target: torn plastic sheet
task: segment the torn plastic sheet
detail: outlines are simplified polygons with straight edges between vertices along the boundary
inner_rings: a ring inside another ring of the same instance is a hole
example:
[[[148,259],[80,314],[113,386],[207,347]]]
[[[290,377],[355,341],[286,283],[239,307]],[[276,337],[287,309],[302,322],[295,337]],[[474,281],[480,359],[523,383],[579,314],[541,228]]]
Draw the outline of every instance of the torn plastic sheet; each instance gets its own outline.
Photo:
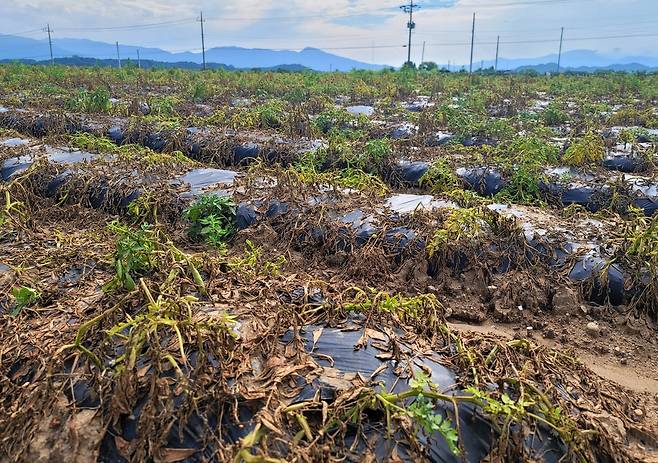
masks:
[[[319,399],[331,403],[340,392],[341,386],[349,387],[350,381],[358,376],[371,382],[375,390],[398,393],[408,390],[412,373],[425,372],[440,391],[449,394],[458,394],[462,392],[456,387],[457,377],[451,370],[441,364],[441,353],[416,353],[404,342],[395,342],[401,353],[399,359],[382,355],[382,349],[389,345],[390,337],[378,331],[358,329],[345,330],[311,325],[303,328],[300,333],[306,350],[325,371],[317,378],[300,378],[302,389],[292,403]],[[435,433],[428,437],[419,433],[417,437],[426,448],[427,462],[478,462],[486,459],[496,438],[496,434],[488,420],[477,407],[471,404],[459,404],[460,439],[466,453],[458,457],[453,455],[440,433]],[[369,414],[360,429],[348,427],[344,442],[358,454],[366,451],[365,440],[374,451],[378,462],[390,460],[394,455],[402,461],[415,461],[416,455],[412,454],[406,441],[399,431],[388,436],[384,417],[378,420],[377,415]],[[549,462],[557,461],[564,453],[564,447],[547,431],[539,430],[535,438],[525,444],[537,459]],[[440,402],[435,405],[435,412],[454,421],[453,404]],[[289,343],[294,338],[290,330],[283,338],[283,343]],[[405,404],[410,405],[414,399],[409,399]]]
[[[232,171],[213,168],[198,168],[190,171],[176,180],[177,181],[191,185],[189,195],[196,196],[217,186],[232,186],[239,173]]]

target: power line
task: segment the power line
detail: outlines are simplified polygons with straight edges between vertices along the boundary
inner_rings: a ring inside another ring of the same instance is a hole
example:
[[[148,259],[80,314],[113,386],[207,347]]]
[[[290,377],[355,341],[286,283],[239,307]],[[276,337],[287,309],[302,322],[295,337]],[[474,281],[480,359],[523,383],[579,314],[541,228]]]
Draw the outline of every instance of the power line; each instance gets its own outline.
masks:
[[[190,23],[194,22],[197,18],[186,18],[177,20],[154,23],[137,24],[121,26],[101,27],[86,27],[82,28],[70,27],[66,27],[60,28],[60,30],[69,31],[106,31],[129,30],[152,28],[157,28],[167,26],[167,27],[175,25]]]
[[[26,35],[33,34],[39,32],[43,32],[43,28],[37,28],[39,29],[34,29],[25,31],[10,33],[4,33],[0,34],[0,38],[2,38],[5,36],[13,36]]]

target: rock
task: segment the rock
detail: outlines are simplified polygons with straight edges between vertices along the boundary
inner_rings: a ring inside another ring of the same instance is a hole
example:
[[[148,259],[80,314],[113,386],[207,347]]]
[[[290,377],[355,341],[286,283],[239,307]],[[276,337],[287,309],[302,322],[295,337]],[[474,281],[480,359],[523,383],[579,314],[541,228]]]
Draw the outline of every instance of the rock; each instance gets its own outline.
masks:
[[[591,322],[586,325],[586,331],[590,336],[594,337],[598,337],[600,333],[600,328],[597,322]]]
[[[546,328],[543,333],[545,339],[555,339],[556,335],[555,331],[551,328]]]
[[[568,286],[562,286],[558,288],[557,287],[552,303],[554,310],[559,313],[572,313],[576,311],[579,306],[578,293]]]

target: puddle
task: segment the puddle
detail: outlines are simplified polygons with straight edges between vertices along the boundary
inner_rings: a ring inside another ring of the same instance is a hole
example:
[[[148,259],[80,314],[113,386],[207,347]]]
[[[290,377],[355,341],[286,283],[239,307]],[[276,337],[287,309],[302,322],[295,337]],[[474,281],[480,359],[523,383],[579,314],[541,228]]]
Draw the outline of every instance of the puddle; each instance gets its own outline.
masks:
[[[85,162],[89,162],[101,156],[101,155],[84,151],[74,151],[47,146],[46,147],[46,151],[49,161],[61,164],[75,164]]]

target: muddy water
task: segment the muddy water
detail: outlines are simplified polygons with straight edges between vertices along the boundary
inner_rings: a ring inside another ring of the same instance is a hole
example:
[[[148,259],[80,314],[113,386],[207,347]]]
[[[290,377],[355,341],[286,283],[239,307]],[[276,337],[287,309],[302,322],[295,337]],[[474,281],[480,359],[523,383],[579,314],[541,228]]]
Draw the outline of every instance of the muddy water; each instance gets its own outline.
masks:
[[[609,380],[629,390],[640,393],[646,393],[654,395],[658,394],[658,372],[651,368],[645,368],[645,363],[640,363],[636,366],[622,366],[616,358],[593,353],[581,348],[576,348],[576,357],[584,364],[602,378]],[[472,332],[514,338],[517,334],[512,326],[487,323],[480,325],[473,325],[461,323],[449,323],[449,327],[454,330],[464,332]],[[574,346],[564,346],[559,341],[547,339],[540,335],[533,337],[533,341],[541,345],[551,348],[562,348]]]

